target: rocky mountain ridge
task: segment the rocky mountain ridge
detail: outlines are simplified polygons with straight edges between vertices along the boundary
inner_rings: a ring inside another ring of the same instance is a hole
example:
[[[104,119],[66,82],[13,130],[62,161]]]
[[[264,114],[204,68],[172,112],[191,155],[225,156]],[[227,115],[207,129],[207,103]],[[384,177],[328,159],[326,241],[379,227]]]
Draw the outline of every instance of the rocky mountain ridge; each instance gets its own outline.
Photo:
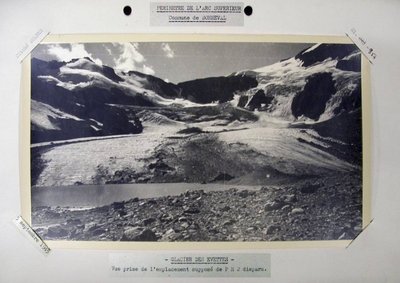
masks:
[[[243,110],[264,112],[271,116],[291,122],[313,123],[326,121],[343,114],[358,113],[361,106],[361,84],[360,63],[361,55],[354,45],[317,44],[293,57],[259,69],[238,72],[224,77],[212,77],[173,84],[156,77],[135,71],[123,72],[104,65],[98,65],[89,58],[74,59],[69,62],[43,61],[32,57],[31,87],[32,143],[84,137],[141,133],[143,129],[142,122],[133,111],[126,111],[125,106],[152,107],[177,109],[206,106],[211,107],[226,103]]]

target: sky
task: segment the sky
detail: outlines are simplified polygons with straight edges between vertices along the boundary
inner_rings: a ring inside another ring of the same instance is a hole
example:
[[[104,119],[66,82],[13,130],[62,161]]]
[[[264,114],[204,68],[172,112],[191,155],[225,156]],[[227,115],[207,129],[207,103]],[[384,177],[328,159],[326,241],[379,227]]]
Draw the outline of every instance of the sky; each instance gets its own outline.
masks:
[[[266,66],[295,55],[314,44],[307,43],[240,43],[212,42],[152,42],[124,43],[87,43],[65,44],[40,44],[32,51],[32,56],[46,61],[55,60],[67,62],[76,58],[88,57],[98,64],[106,65],[124,71],[133,70],[156,76],[167,81],[177,83],[200,78],[228,75],[241,70],[250,70]]]

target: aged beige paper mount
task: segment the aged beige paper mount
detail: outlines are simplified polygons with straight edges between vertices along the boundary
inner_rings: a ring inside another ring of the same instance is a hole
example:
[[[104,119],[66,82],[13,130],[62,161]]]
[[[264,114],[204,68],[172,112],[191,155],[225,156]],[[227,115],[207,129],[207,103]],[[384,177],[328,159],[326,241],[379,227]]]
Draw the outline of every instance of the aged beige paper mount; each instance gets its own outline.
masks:
[[[259,206],[261,194],[271,195],[272,193],[268,191],[268,188],[275,188],[271,190],[276,193],[272,195],[276,198],[263,200],[263,212],[261,210],[258,213],[264,213],[279,220],[283,219],[282,222],[272,221],[267,225],[259,221],[252,224],[251,227],[240,227],[244,225],[243,222],[246,222],[246,218],[245,221],[241,221],[240,218],[247,217],[244,215],[234,215],[236,207],[230,203],[229,205],[223,206],[224,211],[216,211],[216,218],[226,217],[231,212],[235,219],[228,219],[224,223],[216,224],[215,227],[212,227],[214,238],[208,238],[209,235],[205,235],[203,241],[201,238],[196,238],[194,228],[200,226],[196,223],[197,215],[202,213],[203,210],[207,210],[207,207],[215,209],[215,207],[221,208],[221,206],[213,206],[210,200],[212,197],[216,197],[215,189],[210,191],[205,190],[205,194],[202,193],[195,195],[202,206],[194,207],[192,203],[190,205],[183,203],[179,209],[180,215],[176,215],[175,212],[165,210],[164,204],[161,204],[159,208],[166,213],[157,215],[161,217],[169,214],[172,218],[176,217],[177,219],[168,219],[164,221],[171,221],[180,225],[175,231],[172,224],[165,224],[169,231],[157,231],[156,226],[153,227],[152,221],[157,223],[162,220],[150,216],[150,215],[142,215],[142,219],[135,220],[137,222],[125,225],[120,238],[115,240],[106,239],[106,240],[90,240],[91,239],[79,240],[76,239],[63,239],[70,236],[72,230],[68,230],[69,226],[59,226],[51,231],[48,228],[61,223],[53,223],[40,230],[41,225],[36,225],[32,223],[32,191],[31,180],[32,180],[31,171],[31,117],[35,117],[36,120],[38,116],[33,115],[40,115],[43,111],[54,111],[47,115],[47,120],[45,119],[45,123],[51,122],[56,124],[46,124],[45,131],[46,136],[38,136],[40,138],[37,140],[45,144],[46,141],[50,141],[48,138],[50,131],[46,131],[55,125],[59,128],[55,130],[61,130],[56,121],[58,119],[76,120],[77,119],[82,122],[83,118],[78,118],[71,114],[70,117],[60,110],[53,106],[44,105],[44,100],[38,101],[35,97],[33,104],[31,105],[31,61],[34,56],[28,56],[22,63],[22,81],[21,82],[20,172],[21,172],[21,211],[22,211],[22,217],[35,228],[39,227],[39,231],[43,231],[44,239],[50,248],[145,249],[145,250],[158,250],[158,249],[259,249],[259,248],[294,248],[294,247],[309,248],[309,247],[345,247],[351,243],[352,239],[358,235],[371,222],[371,205],[370,193],[371,188],[370,130],[371,130],[370,88],[369,89],[370,73],[369,73],[369,64],[361,54],[359,56],[361,61],[360,76],[361,80],[360,83],[362,98],[360,107],[362,110],[360,115],[362,120],[362,155],[357,156],[361,166],[360,175],[362,176],[359,186],[361,186],[363,192],[361,193],[361,209],[360,210],[362,220],[359,221],[358,225],[360,227],[356,228],[352,226],[357,225],[355,219],[349,220],[350,224],[346,224],[339,233],[342,235],[335,234],[334,238],[325,239],[308,239],[307,231],[304,230],[304,233],[296,232],[296,235],[300,235],[298,239],[287,239],[284,233],[281,238],[271,238],[271,233],[275,231],[290,231],[290,227],[286,227],[287,223],[294,223],[293,225],[298,229],[300,224],[307,228],[307,222],[311,216],[307,216],[307,210],[314,207],[311,202],[302,202],[312,195],[318,193],[318,185],[316,187],[311,185],[310,182],[305,182],[305,186],[302,178],[303,191],[301,191],[301,186],[294,184],[291,193],[293,190],[297,193],[293,194],[285,194],[284,197],[280,197],[276,192],[279,191],[276,187],[279,187],[282,184],[277,181],[264,185],[261,184],[264,181],[260,181],[257,185],[251,184],[258,188],[254,190],[254,194],[252,190],[240,188],[244,181],[235,183],[235,179],[239,179],[237,171],[226,173],[223,167],[220,171],[216,171],[213,178],[210,177],[212,175],[207,175],[207,182],[202,182],[207,184],[213,184],[213,187],[220,185],[224,189],[237,187],[240,189],[224,191],[234,195],[232,199],[239,199],[243,201],[238,206],[248,201],[250,205],[255,203],[254,206]],[[284,49],[291,44],[311,44],[306,50],[302,50],[303,54],[322,49],[321,46],[330,44],[350,44],[353,43],[346,37],[336,37],[336,36],[267,36],[267,35],[145,35],[145,34],[121,34],[121,35],[109,34],[102,35],[48,35],[41,44],[56,47],[57,50],[52,52],[45,48],[43,50],[50,53],[43,53],[36,51],[37,56],[46,56],[51,53],[55,57],[56,51],[65,51],[66,50],[72,51],[72,44],[79,44],[81,49],[83,43],[85,51],[92,58],[86,58],[81,60],[89,60],[90,62],[79,66],[76,65],[80,62],[79,60],[65,60],[62,64],[71,64],[67,66],[69,72],[63,74],[60,78],[67,78],[64,82],[57,80],[54,77],[48,74],[39,75],[41,82],[51,84],[53,87],[58,84],[57,89],[60,87],[64,90],[77,90],[78,81],[80,75],[82,77],[82,73],[78,74],[77,78],[72,76],[68,78],[68,75],[77,74],[77,71],[70,71],[78,68],[86,64],[96,64],[101,65],[99,62],[95,62],[95,52],[88,47],[90,44],[109,44],[106,47],[113,46],[120,49],[119,58],[114,58],[113,62],[122,62],[121,55],[124,51],[121,46],[126,44],[131,44],[133,48],[130,49],[133,52],[138,52],[134,55],[139,56],[136,61],[136,66],[142,68],[141,71],[145,73],[146,62],[152,69],[145,75],[151,74],[155,76],[159,73],[162,73],[162,69],[157,70],[156,63],[150,64],[151,60],[144,55],[146,53],[141,47],[161,48],[161,50],[153,51],[158,54],[158,56],[165,55],[166,58],[162,59],[168,62],[167,59],[182,58],[179,52],[182,52],[183,55],[185,48],[194,46],[193,49],[201,50],[205,46],[209,46],[208,54],[212,54],[214,52],[218,54],[223,54],[219,48],[225,48],[227,54],[233,53],[240,49],[240,43],[242,46],[255,45],[255,49],[248,49],[256,52],[263,48],[268,44],[280,46],[278,49]],[[251,116],[254,112],[260,117],[272,109],[278,108],[277,104],[273,105],[271,99],[263,100],[261,104],[250,104],[252,96],[250,99],[248,90],[252,87],[239,87],[234,94],[239,96],[246,96],[247,104],[242,105],[242,108],[248,113],[249,111]],[[162,165],[159,169],[157,166],[161,164],[154,161],[151,166],[150,164],[146,164],[147,170],[151,171],[153,175],[150,178],[155,178],[154,180],[161,180],[161,183],[167,184],[169,179],[167,177],[173,176],[179,184],[179,176],[176,172],[172,173],[171,164],[177,164],[169,161]],[[224,136],[224,141],[229,141],[229,134],[225,134],[231,130],[221,130],[214,131],[219,133],[212,133],[213,128],[208,123],[206,128],[198,129],[200,127],[186,127],[189,130],[180,132],[179,137],[193,136],[196,141],[199,137],[207,136],[209,133]],[[315,124],[314,122],[318,122],[318,118],[315,117],[315,111],[307,112],[308,110],[303,113],[299,105],[297,108],[292,105],[292,116],[296,116],[297,121],[302,125]],[[126,216],[127,211],[121,212],[123,210],[129,210],[129,208],[135,207],[140,204],[147,205],[146,198],[137,198],[134,202],[138,202],[138,204],[122,200],[122,209],[120,202],[111,201],[117,204],[112,207],[108,206],[108,209],[120,209],[118,213],[121,213],[119,216],[122,217]],[[200,107],[199,104],[206,104],[204,101],[195,101],[201,98],[195,97],[196,91],[194,93],[186,96],[182,100],[181,97],[176,101],[184,103],[191,99],[190,103],[190,105],[178,105],[177,107],[189,107],[190,110],[191,103],[197,103],[193,107]],[[107,171],[106,177],[102,175],[99,181],[99,178],[93,178],[89,180],[95,180],[103,183],[105,177],[109,185],[115,183],[116,177],[115,172],[110,173]],[[36,215],[45,215],[45,213],[60,216],[60,211],[51,211],[50,207],[42,208],[40,205],[39,208],[35,208]],[[304,136],[307,133],[308,125],[306,130],[300,130],[303,135],[296,136],[296,140],[308,146],[315,146],[316,140],[306,141],[304,139]],[[176,192],[174,197],[167,195],[166,196],[153,197],[157,200],[148,205],[157,205],[153,204],[159,202],[160,199],[164,201],[174,201],[174,199],[178,199],[176,202],[180,201]],[[82,231],[89,228],[84,225],[89,223],[83,223],[83,221],[73,219],[73,214],[69,215],[70,225],[80,225]],[[328,63],[333,63],[330,60],[321,61],[327,63],[328,65],[320,66],[322,74],[337,67],[330,65]],[[141,175],[136,170],[134,175],[137,179],[130,179],[128,183],[143,182],[143,174]],[[272,70],[265,68],[263,65],[259,65],[258,68],[253,68],[258,75],[261,73],[266,74]],[[57,138],[46,145],[52,147],[63,147],[69,145],[57,144],[57,141],[62,139],[56,134]],[[92,231],[101,226],[103,230],[99,229],[97,233],[100,233],[100,237],[106,237],[104,233],[107,233],[107,229],[100,225],[92,224],[92,227],[96,226]],[[150,231],[149,238],[156,237],[155,240],[147,241],[146,236],[140,236],[141,231]],[[256,236],[252,237],[257,240],[252,240],[251,236],[249,239],[247,234],[258,235],[257,232],[254,231],[261,230],[263,235],[268,235],[262,238]],[[157,170],[161,170],[160,168],[163,166],[168,169],[164,171],[165,180],[160,177]],[[347,57],[343,55],[338,61],[343,60],[351,60],[356,55],[351,54]],[[236,72],[242,72],[240,75],[247,76],[246,69],[250,68],[237,69]],[[351,103],[343,104],[346,105],[343,111],[349,110],[349,105],[355,105],[355,102],[352,99]],[[281,172],[279,170],[270,172],[274,172],[273,174],[267,174],[266,177],[274,180],[275,172]],[[204,125],[199,122],[202,117],[197,116],[196,121],[190,121],[197,125]],[[322,185],[327,183],[333,187],[336,186],[329,183],[331,179],[324,179],[321,182]],[[230,103],[231,106],[233,102],[228,99],[220,99],[220,103]],[[121,76],[127,76],[129,72],[119,71],[116,74]],[[286,212],[284,217],[279,215],[279,212],[276,212],[283,208]],[[71,207],[61,208],[61,216],[63,213],[68,213],[68,209]],[[84,73],[85,78],[93,79],[93,74]],[[151,90],[140,94],[143,96],[148,96],[152,94]],[[208,107],[221,107],[216,105],[219,102],[212,101],[212,103]],[[50,239],[45,236],[54,237],[54,235],[61,235],[60,239]],[[303,88],[296,91],[304,96],[306,91]],[[239,119],[239,122],[245,124],[248,122],[244,117]],[[50,185],[45,188],[47,189],[52,186],[41,180],[39,175],[38,179],[42,184]],[[190,199],[192,191],[186,193],[186,199]],[[149,117],[149,115],[141,115],[139,121],[144,121],[143,117]],[[177,238],[169,238],[173,232],[175,235],[179,234]],[[304,68],[316,67],[318,64],[312,64]],[[316,197],[315,198],[317,205],[321,203],[321,200]],[[81,184],[79,181],[74,184],[78,187],[86,184]],[[341,201],[346,199],[346,194],[340,196]],[[337,75],[341,73],[335,69],[332,74]],[[305,83],[312,81],[314,79],[307,77]],[[118,163],[118,158],[110,161],[114,164]],[[293,63],[290,58],[281,58],[283,63],[286,59]],[[201,76],[197,78],[206,78],[197,73],[192,76]],[[340,221],[338,216],[335,219],[337,220],[329,219],[333,223],[334,221]],[[328,81],[332,79],[332,76],[330,78],[318,78]],[[355,200],[351,205],[356,205],[359,208],[360,204],[357,204]],[[347,180],[351,187],[352,186],[352,179]],[[292,47],[285,52],[294,52]],[[149,109],[143,106],[143,112],[146,112]],[[340,186],[341,179],[337,180],[337,186]],[[229,75],[229,73],[221,73],[220,76]],[[180,195],[184,200],[185,193],[183,192]],[[95,123],[98,123],[99,127],[103,124],[96,120]],[[257,200],[250,200],[254,196],[258,197]],[[333,207],[335,206],[334,204],[322,204]],[[157,104],[157,108],[167,104]],[[189,234],[183,231],[192,229]],[[266,45],[263,47],[258,47],[257,44]],[[215,74],[210,74],[210,77],[217,77]],[[196,47],[198,44],[203,44],[202,47]],[[170,81],[167,78],[164,78],[164,82]],[[43,62],[51,62],[41,58]],[[107,59],[104,57],[103,60],[98,58],[101,62]],[[267,92],[267,88],[263,85],[265,92]],[[310,190],[306,188],[311,186],[313,189]],[[31,106],[40,106],[38,109]],[[40,119],[33,122],[44,121]],[[61,182],[61,188],[63,184],[59,179],[57,182]],[[48,115],[53,115],[51,120]],[[229,123],[235,122],[229,119]],[[36,130],[37,124],[33,124]],[[232,129],[240,131],[232,126]],[[290,129],[298,129],[297,126]],[[131,138],[136,135],[128,135]],[[46,162],[52,162],[50,158]],[[322,178],[325,178],[325,175],[321,174]],[[90,72],[95,70],[91,67]],[[346,214],[346,211],[341,212],[342,214]],[[237,233],[232,231],[241,230]],[[209,63],[206,58],[204,62]],[[197,79],[196,77],[193,77],[193,81]],[[92,51],[88,52],[87,47]],[[284,76],[286,73],[282,73],[281,76]],[[313,118],[310,120],[307,115]],[[66,221],[66,218],[59,221]],[[229,46],[233,46],[231,51]],[[348,70],[346,66],[342,68]],[[41,108],[43,105],[45,106],[45,109]],[[318,113],[317,115],[323,115],[322,113]],[[190,179],[192,175],[186,177]],[[60,196],[60,198],[65,198],[65,196]],[[74,233],[78,233],[75,228]],[[40,192],[40,186],[35,185],[38,187]],[[254,95],[254,89],[251,94]],[[248,151],[242,150],[242,153]],[[279,169],[284,167],[275,167]],[[214,219],[213,221],[218,221],[218,219]],[[190,237],[196,240],[190,240]],[[273,65],[274,62],[267,66]],[[329,228],[328,224],[324,225]],[[148,77],[144,76],[148,81]],[[194,179],[197,181],[202,179]],[[263,216],[265,220],[267,216]],[[32,54],[35,54],[35,49]],[[168,96],[167,99],[172,99]],[[354,193],[353,198],[356,198]],[[246,209],[245,204],[243,209]],[[186,236],[186,239],[181,237]],[[121,242],[121,237],[124,238]],[[234,77],[235,74],[230,75]],[[150,123],[149,121],[143,123]],[[179,169],[180,164],[177,165]],[[247,222],[254,220],[247,220]],[[134,226],[141,226],[138,228]],[[306,65],[304,62],[301,64]],[[295,56],[289,56],[294,58]],[[63,72],[67,71],[63,69]],[[228,93],[228,97],[231,93]],[[35,111],[31,114],[31,111]],[[94,127],[98,131],[98,128]],[[86,142],[80,142],[83,144]],[[261,187],[267,187],[263,189]],[[314,189],[317,189],[316,193]],[[246,193],[242,193],[244,190]],[[113,213],[117,213],[113,210]],[[352,238],[349,238],[349,234]],[[220,235],[222,238],[218,238]],[[181,45],[186,44],[186,46]],[[270,105],[265,105],[271,103]],[[286,187],[291,187],[288,185]],[[297,133],[297,130],[294,130]]]

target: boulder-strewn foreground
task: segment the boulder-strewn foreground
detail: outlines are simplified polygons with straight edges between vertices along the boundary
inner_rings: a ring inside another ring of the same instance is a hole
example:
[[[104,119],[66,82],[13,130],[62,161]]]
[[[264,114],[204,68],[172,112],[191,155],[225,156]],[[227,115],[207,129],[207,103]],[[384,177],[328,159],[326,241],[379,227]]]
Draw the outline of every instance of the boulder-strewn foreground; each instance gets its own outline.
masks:
[[[282,187],[263,187],[252,190],[240,190],[233,188],[227,190],[208,192],[201,190],[188,191],[177,196],[141,199],[136,198],[123,202],[118,202],[105,206],[87,210],[70,210],[66,208],[41,207],[34,209],[32,218],[37,232],[45,239],[132,241],[266,241],[353,239],[361,230],[362,224],[361,211],[362,197],[359,177],[344,173],[339,180],[336,176],[303,180],[294,186]]]

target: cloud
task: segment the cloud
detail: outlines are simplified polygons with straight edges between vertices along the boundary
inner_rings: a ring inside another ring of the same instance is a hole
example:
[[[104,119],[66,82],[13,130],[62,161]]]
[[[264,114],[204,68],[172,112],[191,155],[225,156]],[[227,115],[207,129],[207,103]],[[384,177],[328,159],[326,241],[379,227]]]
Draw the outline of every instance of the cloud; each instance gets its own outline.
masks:
[[[173,51],[168,43],[163,43],[162,42],[161,47],[164,52],[166,57],[170,58],[174,58],[175,54],[174,51]]]
[[[139,44],[137,43],[113,43],[113,46],[118,48],[121,54],[116,58],[114,60],[115,67],[121,70],[126,71],[137,70],[138,68],[145,60],[144,56],[139,52],[138,47],[139,49]]]
[[[109,48],[105,45],[103,43],[103,46],[110,57],[111,55],[112,57],[112,52],[110,48]]]
[[[147,66],[144,64],[143,63],[142,72],[149,75],[154,75],[155,73],[155,72],[151,66]]]
[[[58,44],[51,44],[48,49],[48,53],[51,55],[55,56],[58,60],[67,62],[77,58],[89,57],[91,59],[97,64],[102,65],[102,61],[100,59],[96,58],[95,58],[85,49],[84,44],[71,44],[69,48],[67,47],[63,47],[62,45]]]
[[[119,55],[114,58],[114,67],[118,69],[126,72],[135,70],[149,75],[154,75],[155,72],[152,66],[145,64],[146,58],[140,53],[139,48],[139,43],[113,43],[113,47],[115,47]]]

